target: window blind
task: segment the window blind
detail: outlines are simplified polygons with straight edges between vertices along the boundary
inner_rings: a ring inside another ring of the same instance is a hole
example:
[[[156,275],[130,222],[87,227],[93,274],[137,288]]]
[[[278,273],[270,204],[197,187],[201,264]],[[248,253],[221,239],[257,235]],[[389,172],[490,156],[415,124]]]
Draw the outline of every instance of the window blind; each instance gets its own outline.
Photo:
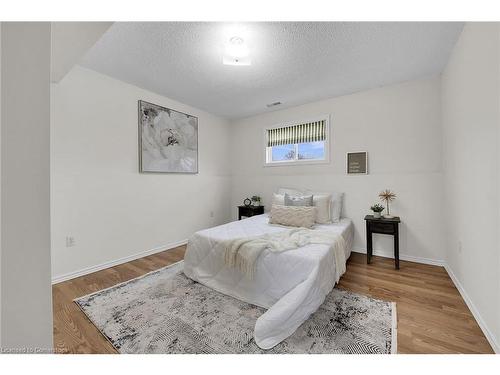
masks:
[[[279,128],[267,129],[267,147],[289,144],[313,142],[326,140],[326,120],[319,120],[321,121],[308,122]]]

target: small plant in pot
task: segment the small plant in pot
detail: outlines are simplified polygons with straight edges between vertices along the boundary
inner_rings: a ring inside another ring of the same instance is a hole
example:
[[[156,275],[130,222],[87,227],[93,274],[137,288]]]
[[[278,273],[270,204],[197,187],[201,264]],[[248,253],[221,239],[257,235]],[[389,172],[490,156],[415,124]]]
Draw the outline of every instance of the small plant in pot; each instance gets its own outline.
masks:
[[[252,205],[256,206],[260,206],[261,202],[261,198],[258,196],[253,196],[251,197]]]
[[[369,208],[373,211],[373,214],[374,218],[381,218],[381,213],[385,208],[385,207],[379,204],[375,204]]]

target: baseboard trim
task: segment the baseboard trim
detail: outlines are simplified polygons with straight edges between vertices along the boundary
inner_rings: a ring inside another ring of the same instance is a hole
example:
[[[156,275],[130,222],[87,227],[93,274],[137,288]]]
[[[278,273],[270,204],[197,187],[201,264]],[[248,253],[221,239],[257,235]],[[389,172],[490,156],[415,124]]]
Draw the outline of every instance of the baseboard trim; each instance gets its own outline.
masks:
[[[449,265],[445,263],[445,269],[455,285],[465,302],[475,319],[485,336],[488,341],[496,354],[500,354],[500,344],[496,341],[495,337],[489,329],[487,325],[481,315],[464,288],[460,282]]]
[[[106,262],[79,270],[61,275],[55,276],[52,279],[52,284],[55,284],[82,276],[102,270],[138,259],[164,251],[168,250],[187,244],[187,240],[180,240],[182,241],[173,242],[169,244],[151,249],[141,252],[125,257],[115,260]]]
[[[445,266],[445,262],[442,260],[438,260],[429,258],[419,257],[414,256],[405,254],[400,254],[400,260],[408,261],[418,263],[440,266]],[[394,254],[392,252],[378,251],[374,251],[373,254],[374,256],[378,256],[386,258],[394,258]],[[353,249],[352,251],[357,253],[366,254],[366,250],[362,249]]]

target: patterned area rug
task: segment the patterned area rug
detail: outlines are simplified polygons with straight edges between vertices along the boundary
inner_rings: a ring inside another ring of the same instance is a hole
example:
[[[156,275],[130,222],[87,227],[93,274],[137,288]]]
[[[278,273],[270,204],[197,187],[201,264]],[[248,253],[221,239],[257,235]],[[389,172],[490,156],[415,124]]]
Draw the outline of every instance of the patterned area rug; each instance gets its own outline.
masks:
[[[288,338],[270,350],[262,350],[254,343],[253,334],[255,322],[265,309],[234,299],[188,279],[182,272],[183,264],[179,262],[172,266],[161,269],[129,281],[75,300],[79,307],[120,353],[294,353],[355,353],[360,354],[396,352],[396,312],[395,303],[382,301],[335,288],[327,297],[322,306]]]

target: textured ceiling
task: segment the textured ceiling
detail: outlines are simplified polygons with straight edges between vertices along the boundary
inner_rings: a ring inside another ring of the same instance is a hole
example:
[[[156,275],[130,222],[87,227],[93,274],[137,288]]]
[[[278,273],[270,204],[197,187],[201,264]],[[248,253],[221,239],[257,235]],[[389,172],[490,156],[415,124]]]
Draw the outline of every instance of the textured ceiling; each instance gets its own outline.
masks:
[[[83,66],[215,114],[232,119],[239,118],[390,84],[439,74],[445,66],[454,45],[463,27],[463,23],[379,23],[301,22],[294,23],[272,22],[234,24],[226,23],[182,23],[174,22],[156,23],[127,22],[114,24],[85,56],[81,62]],[[243,37],[250,47],[252,66],[228,66],[222,64],[223,45],[227,39],[236,34]],[[269,109],[265,104],[280,101],[282,105]]]

